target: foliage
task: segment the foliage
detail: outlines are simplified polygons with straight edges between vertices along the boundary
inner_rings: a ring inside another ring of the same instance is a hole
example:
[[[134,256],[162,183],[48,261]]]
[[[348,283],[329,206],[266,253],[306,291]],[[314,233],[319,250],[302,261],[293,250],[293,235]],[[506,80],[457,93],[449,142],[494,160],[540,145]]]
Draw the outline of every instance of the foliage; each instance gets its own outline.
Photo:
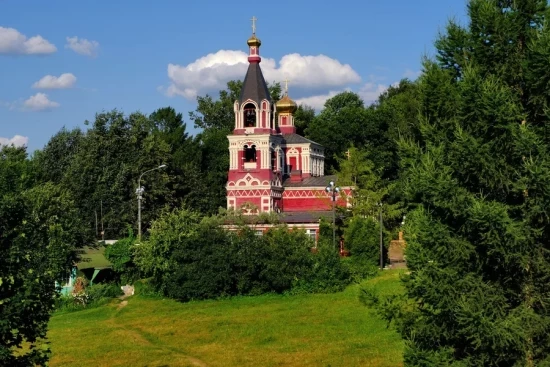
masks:
[[[311,107],[307,105],[300,104],[297,108],[294,114],[294,125],[296,128],[296,132],[298,135],[305,136],[305,131],[311,124],[315,117],[315,110]]]
[[[368,264],[375,266],[379,264],[380,253],[379,244],[379,222],[370,217],[365,218],[358,216],[353,216],[350,220],[344,234],[346,247],[349,251],[353,258],[362,258]]]
[[[325,170],[330,171],[337,168],[337,163],[334,157],[342,155],[350,144],[365,142],[364,128],[367,120],[367,113],[364,107],[363,102],[358,95],[352,92],[342,92],[326,101],[323,110],[314,118],[305,131],[306,137],[322,145],[325,149]]]
[[[24,148],[3,147],[0,156],[0,184],[5,185],[0,196],[0,365],[21,366],[46,363],[49,357],[47,345],[42,343],[46,335],[47,326],[57,293],[55,282],[67,277],[75,256],[75,249],[83,245],[82,225],[74,207],[74,202],[68,193],[52,183],[36,185],[31,173],[32,162],[27,160]],[[25,351],[14,351],[24,345],[29,346]]]
[[[102,299],[107,298],[107,299],[120,297],[124,294],[119,285],[115,283],[106,283],[104,284],[95,284],[87,288],[89,298],[91,302],[98,301]]]
[[[350,281],[349,274],[342,265],[337,251],[331,244],[330,249],[323,247],[318,254],[312,254],[311,249],[314,245],[311,240],[303,231],[296,229],[291,230],[284,225],[276,225],[260,236],[253,227],[242,225],[230,231],[223,227],[223,223],[230,223],[234,215],[205,218],[201,220],[199,215],[184,208],[166,214],[153,224],[149,241],[136,249],[136,263],[143,272],[152,276],[151,283],[160,293],[183,301],[239,295],[255,295],[272,292],[282,293],[297,285],[304,291],[319,292],[328,292],[340,290]]]
[[[112,299],[123,295],[121,287],[114,283],[108,283],[104,284],[95,284],[91,286],[80,289],[68,295],[62,295],[56,299],[55,306],[56,312],[71,312],[98,307],[107,303]]]
[[[349,269],[343,265],[338,249],[333,246],[332,241],[319,241],[316,254],[312,256],[313,263],[305,277],[296,279],[290,292],[295,294],[308,293],[328,293],[341,291],[350,283],[351,279]]]
[[[116,272],[119,279],[122,284],[131,284],[140,278],[140,273],[133,260],[133,251],[136,240],[133,235],[133,232],[130,228],[128,237],[120,240],[111,245],[106,246],[105,251],[105,256],[113,265],[112,269]]]
[[[541,112],[548,97],[536,82],[548,78],[548,69],[529,66],[537,65],[549,30],[546,16],[549,10],[546,1],[533,0],[517,1],[473,0],[468,2],[469,25],[463,28],[452,21],[436,43],[438,51],[437,61],[426,60],[419,85],[421,107],[418,125],[418,136],[400,141],[403,198],[411,205],[405,228],[408,264],[411,274],[404,279],[407,299],[401,303],[392,301],[391,312],[385,317],[394,319],[407,344],[405,364],[411,366],[439,365],[518,366],[542,365],[550,360],[550,303],[550,266],[548,254],[549,223],[547,210],[550,199],[550,164],[546,130],[547,116]]]

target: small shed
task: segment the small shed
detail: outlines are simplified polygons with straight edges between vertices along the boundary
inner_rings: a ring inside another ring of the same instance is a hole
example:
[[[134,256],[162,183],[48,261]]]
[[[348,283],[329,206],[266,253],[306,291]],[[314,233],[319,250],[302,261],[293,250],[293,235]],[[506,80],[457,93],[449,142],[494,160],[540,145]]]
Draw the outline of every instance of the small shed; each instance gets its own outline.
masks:
[[[91,286],[95,282],[100,282],[105,279],[108,278],[112,268],[112,264],[105,258],[105,247],[117,241],[102,241],[97,244],[97,246],[87,246],[78,251],[80,259],[73,268],[69,277],[63,283],[61,291],[62,294],[68,294],[72,291],[74,283],[77,277],[81,276],[86,278]]]

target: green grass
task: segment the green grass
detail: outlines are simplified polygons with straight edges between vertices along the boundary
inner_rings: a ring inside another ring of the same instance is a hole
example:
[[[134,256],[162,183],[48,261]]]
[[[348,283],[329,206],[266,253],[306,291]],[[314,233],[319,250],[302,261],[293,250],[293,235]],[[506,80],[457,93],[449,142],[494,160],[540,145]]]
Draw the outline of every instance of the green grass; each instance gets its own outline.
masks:
[[[340,293],[292,296],[272,295],[186,303],[138,296],[130,297],[126,306],[120,307],[119,300],[98,308],[69,313],[57,313],[52,317],[48,336],[52,344],[51,366],[285,366],[401,366],[403,345],[398,335],[358,301],[359,286],[355,285]],[[382,293],[393,292],[400,287],[398,271],[385,271],[380,276],[369,281]]]

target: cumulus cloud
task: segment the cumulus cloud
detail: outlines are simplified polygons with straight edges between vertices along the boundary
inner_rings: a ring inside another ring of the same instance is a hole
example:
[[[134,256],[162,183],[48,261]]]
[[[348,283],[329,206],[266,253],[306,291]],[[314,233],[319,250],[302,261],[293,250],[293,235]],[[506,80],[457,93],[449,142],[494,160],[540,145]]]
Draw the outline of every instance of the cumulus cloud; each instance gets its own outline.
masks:
[[[79,54],[91,57],[96,57],[99,47],[99,43],[96,41],[92,41],[82,38],[80,39],[76,36],[72,37],[66,37],[67,45],[66,43],[65,48],[68,48]]]
[[[368,82],[362,86],[358,92],[358,95],[362,98],[366,105],[372,104],[374,102],[378,99],[378,97],[388,89],[388,86],[383,84],[379,84],[372,82]]]
[[[192,100],[199,94],[216,91],[224,88],[228,80],[243,78],[248,67],[247,54],[241,51],[227,50],[221,50],[215,53],[209,54],[187,65],[168,64],[168,76],[171,83],[165,91],[170,96],[179,95]],[[266,81],[280,81],[289,78],[294,86],[314,89],[339,87],[360,82],[361,78],[350,65],[341,63],[337,60],[324,55],[310,56],[304,56],[296,53],[283,56],[278,63],[273,59],[262,58],[262,70]]]
[[[361,86],[361,88],[356,92],[361,98],[364,102],[366,106],[367,105],[371,104],[377,100],[380,95],[385,92],[388,88],[386,85],[373,82],[368,82]],[[331,98],[338,94],[351,89],[347,88],[347,89],[335,91],[330,91],[326,94],[322,94],[296,99],[296,103],[299,105],[302,104],[307,105],[313,108],[318,111],[322,110],[326,101]]]
[[[0,146],[4,145],[9,146],[13,145],[17,147],[26,146],[28,142],[28,137],[19,135],[15,135],[14,137],[10,138],[0,137]]]
[[[34,54],[39,55],[55,53],[57,51],[57,47],[39,35],[34,36],[29,38],[13,28],[0,27],[0,54],[15,54],[30,55]]]
[[[47,75],[43,77],[32,85],[32,88],[39,89],[63,89],[72,88],[76,82],[77,78],[71,73],[63,73],[58,77],[51,75]]]
[[[47,95],[43,93],[38,93],[28,98],[28,99],[23,102],[23,106],[28,109],[35,111],[46,111],[60,106],[60,104],[56,102],[49,100]]]
[[[404,78],[407,78],[413,80],[420,76],[421,72],[422,71],[414,71],[410,69],[406,69],[406,70],[403,75]]]
[[[295,102],[299,105],[303,104],[311,107],[318,111],[322,109],[323,108],[326,101],[327,100],[344,91],[331,91],[326,94],[316,95],[308,97],[298,99],[297,98]]]

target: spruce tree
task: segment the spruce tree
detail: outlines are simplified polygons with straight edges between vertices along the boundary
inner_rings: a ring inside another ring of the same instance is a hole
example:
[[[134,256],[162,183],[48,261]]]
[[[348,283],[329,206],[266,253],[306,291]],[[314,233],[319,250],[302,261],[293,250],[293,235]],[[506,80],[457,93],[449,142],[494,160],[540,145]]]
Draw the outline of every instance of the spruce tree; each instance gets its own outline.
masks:
[[[400,330],[406,342],[405,364],[409,366],[451,365],[456,366],[529,366],[550,364],[550,215],[550,160],[547,131],[548,119],[550,34],[547,2],[542,0],[471,0],[468,4],[469,25],[463,27],[452,21],[436,41],[437,59],[424,61],[424,72],[419,81],[422,108],[418,118],[419,138],[400,142],[403,194],[410,208],[405,229],[409,275],[404,278],[407,300],[398,316]]]

